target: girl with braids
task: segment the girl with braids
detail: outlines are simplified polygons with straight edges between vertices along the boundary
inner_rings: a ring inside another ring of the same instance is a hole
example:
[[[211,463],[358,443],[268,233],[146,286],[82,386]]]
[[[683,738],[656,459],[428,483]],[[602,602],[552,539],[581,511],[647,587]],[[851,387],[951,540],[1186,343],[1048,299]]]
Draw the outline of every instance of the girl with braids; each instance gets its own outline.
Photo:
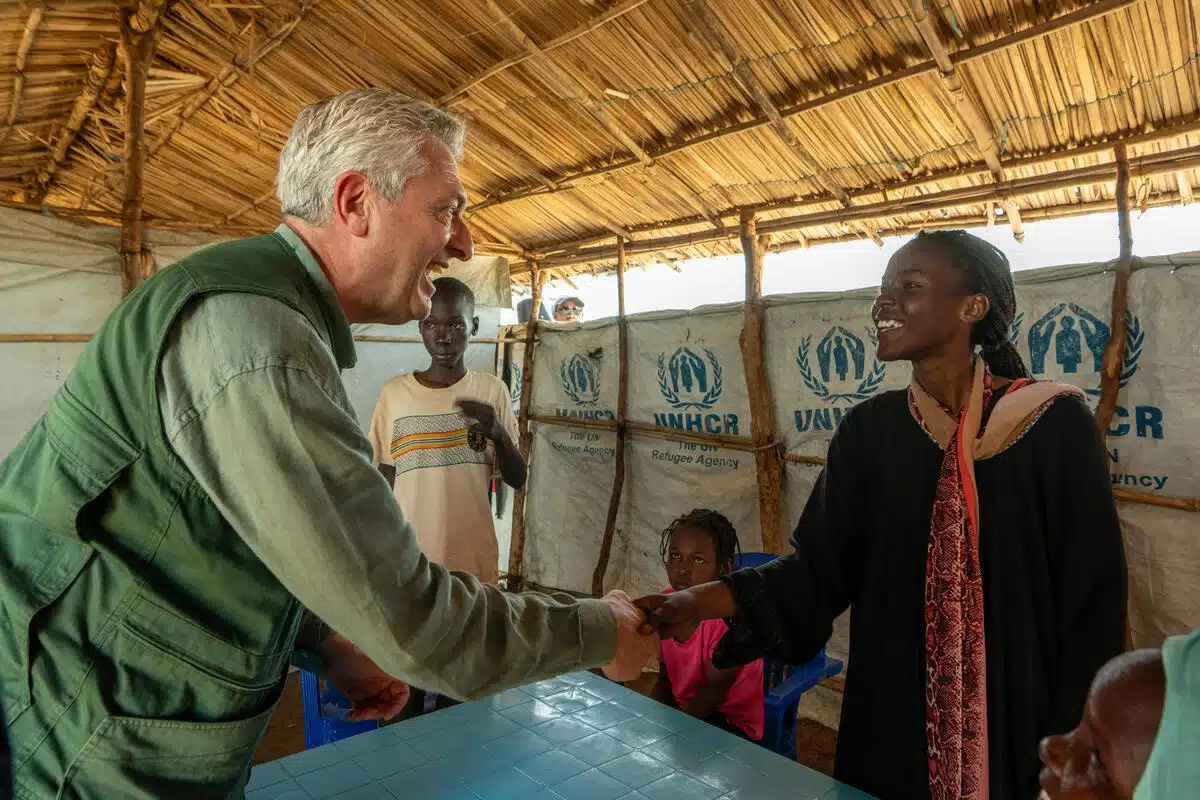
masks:
[[[721,619],[692,621],[676,628],[673,639],[664,638],[661,647],[659,676],[653,691],[654,699],[743,737],[756,741],[763,737],[764,715],[763,668],[761,658],[747,665],[723,669],[714,668],[711,661],[714,650],[728,628]],[[672,522],[662,533],[660,552],[666,567],[672,591],[679,592],[722,578],[732,570],[734,557],[740,550],[736,531],[728,519],[720,513],[705,509],[696,509]]]
[[[1071,727],[1080,716],[1092,675],[1123,648],[1126,577],[1122,543],[1101,436],[1080,392],[1069,386],[1032,381],[1007,335],[1016,310],[1008,259],[997,248],[963,231],[921,233],[892,256],[873,309],[881,361],[910,361],[913,377],[908,390],[884,393],[854,408],[843,420],[829,447],[827,461],[793,534],[794,553],[759,569],[742,570],[686,591],[637,601],[664,636],[704,618],[731,618],[731,629],[713,654],[716,667],[730,667],[764,656],[802,664],[827,641],[834,618],[850,607],[853,626],[834,777],[882,798],[930,798],[934,800],[1032,798],[1038,794],[1038,740]]]

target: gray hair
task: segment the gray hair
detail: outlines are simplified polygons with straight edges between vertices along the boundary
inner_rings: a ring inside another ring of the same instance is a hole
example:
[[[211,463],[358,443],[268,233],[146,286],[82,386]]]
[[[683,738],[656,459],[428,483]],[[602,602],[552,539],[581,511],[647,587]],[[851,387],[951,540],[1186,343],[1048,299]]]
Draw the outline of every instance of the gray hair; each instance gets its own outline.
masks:
[[[399,92],[385,89],[360,89],[327,98],[302,108],[280,156],[276,193],[284,215],[296,217],[312,225],[325,225],[332,216],[332,194],[336,177],[347,171],[361,172],[373,188],[389,201],[398,201],[408,180],[423,174],[430,166],[420,150],[425,141],[432,138],[447,145],[456,161],[461,158],[465,140],[464,122],[426,103],[411,98]]]

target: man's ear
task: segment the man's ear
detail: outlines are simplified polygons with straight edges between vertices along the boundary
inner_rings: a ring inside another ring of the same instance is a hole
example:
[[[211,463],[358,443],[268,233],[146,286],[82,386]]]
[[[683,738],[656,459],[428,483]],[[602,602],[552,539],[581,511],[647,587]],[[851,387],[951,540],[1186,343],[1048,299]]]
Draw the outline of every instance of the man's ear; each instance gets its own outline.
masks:
[[[475,315],[472,319],[471,334],[473,336],[477,335],[479,328],[479,317]]]
[[[370,225],[370,206],[371,191],[365,176],[361,172],[347,171],[338,176],[334,183],[332,216],[354,236],[361,237],[368,233]]]

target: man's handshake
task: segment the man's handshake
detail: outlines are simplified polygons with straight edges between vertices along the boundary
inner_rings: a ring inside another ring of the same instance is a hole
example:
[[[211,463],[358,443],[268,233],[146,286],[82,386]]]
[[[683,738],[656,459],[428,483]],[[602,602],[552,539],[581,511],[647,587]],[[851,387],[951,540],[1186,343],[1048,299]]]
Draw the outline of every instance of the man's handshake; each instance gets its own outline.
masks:
[[[604,673],[610,680],[621,682],[630,681],[639,677],[644,666],[659,653],[660,639],[657,633],[646,633],[645,618],[624,591],[614,590],[603,597],[615,616],[617,624],[617,647],[612,661],[602,669]]]

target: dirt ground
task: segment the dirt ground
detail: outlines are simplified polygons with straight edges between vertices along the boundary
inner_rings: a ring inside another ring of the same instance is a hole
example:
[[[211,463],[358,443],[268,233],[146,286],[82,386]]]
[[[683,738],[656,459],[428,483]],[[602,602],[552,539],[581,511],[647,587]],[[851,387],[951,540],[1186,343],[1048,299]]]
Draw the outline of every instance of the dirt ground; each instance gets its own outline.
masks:
[[[266,733],[255,754],[254,764],[274,760],[304,750],[304,733],[299,674],[294,672],[289,677],[282,699]],[[836,732],[812,720],[800,719],[797,725],[798,762],[827,775],[832,775],[834,751],[836,744]],[[626,685],[630,688],[643,694],[649,694],[656,676],[648,673],[639,680]]]

